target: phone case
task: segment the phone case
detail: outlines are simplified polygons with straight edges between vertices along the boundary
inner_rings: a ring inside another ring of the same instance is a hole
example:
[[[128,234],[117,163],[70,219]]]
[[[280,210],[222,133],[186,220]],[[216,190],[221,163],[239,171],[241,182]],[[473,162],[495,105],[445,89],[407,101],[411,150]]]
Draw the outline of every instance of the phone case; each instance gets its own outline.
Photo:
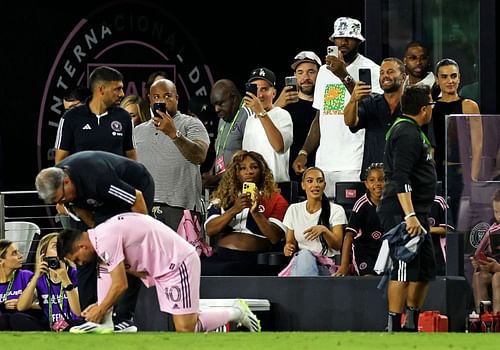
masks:
[[[255,199],[255,192],[254,194],[255,187],[255,183],[249,182],[244,182],[243,185],[242,192],[243,194],[248,193],[250,193],[250,195],[253,202]]]

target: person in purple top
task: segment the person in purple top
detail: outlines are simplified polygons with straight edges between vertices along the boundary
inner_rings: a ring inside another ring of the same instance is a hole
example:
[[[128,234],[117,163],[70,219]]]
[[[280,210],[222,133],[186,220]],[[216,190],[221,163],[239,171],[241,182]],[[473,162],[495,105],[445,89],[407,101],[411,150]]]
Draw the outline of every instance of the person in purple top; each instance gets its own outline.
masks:
[[[41,239],[38,246],[36,256],[36,268],[33,276],[19,298],[17,305],[18,310],[23,311],[29,307],[32,300],[37,297],[44,314],[44,320],[45,330],[51,330],[58,331],[69,330],[69,325],[78,322],[80,313],[81,312],[77,288],[76,268],[67,266],[64,260],[57,259],[57,239],[58,233],[50,233]]]
[[[38,312],[40,307],[31,300],[25,312],[18,312],[17,308],[19,297],[33,275],[32,271],[21,269],[23,257],[15,244],[9,240],[3,239],[0,242],[0,330],[32,331],[43,330],[42,324],[39,318]]]

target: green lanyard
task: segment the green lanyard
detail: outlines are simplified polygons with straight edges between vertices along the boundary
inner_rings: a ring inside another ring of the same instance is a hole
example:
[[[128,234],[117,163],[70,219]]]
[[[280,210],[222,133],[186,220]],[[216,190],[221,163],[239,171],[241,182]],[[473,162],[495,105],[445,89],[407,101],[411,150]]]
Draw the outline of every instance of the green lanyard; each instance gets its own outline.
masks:
[[[233,121],[231,122],[230,127],[226,135],[225,134],[225,139],[223,144],[222,147],[222,151],[224,151],[225,150],[227,141],[233,127],[237,119],[238,119],[239,113],[243,104],[243,100],[242,100],[237,111],[235,116],[233,117]],[[221,143],[220,145],[220,140],[219,138],[217,143],[216,141],[216,157],[218,157],[220,153],[221,149],[220,150]],[[221,135],[221,139],[226,129],[227,123],[224,123],[224,126],[219,129],[219,134]]]
[[[52,308],[54,303],[52,301],[52,291],[50,279],[47,275],[46,278],[48,286],[48,296],[49,316],[49,324],[51,329],[53,324],[53,319],[52,314],[53,316],[53,310]],[[60,291],[59,296],[56,301],[57,304],[62,315],[64,313],[63,306],[64,302],[63,297],[63,290],[62,283],[60,283]],[[58,302],[61,301],[61,303]]]
[[[432,147],[432,146],[428,138],[417,123],[412,119],[410,118],[397,118],[393,124],[387,132],[385,136],[385,139],[387,142],[391,135],[393,128],[398,124],[402,122],[407,122],[413,124],[417,127],[422,138],[424,142],[424,143],[428,145],[428,151],[430,154]]]
[[[12,275],[9,280],[9,283],[5,292],[5,294],[3,298],[0,301],[0,302],[4,303],[3,302],[7,301],[8,296],[12,288],[16,273],[17,273],[17,269],[16,271],[15,269]]]

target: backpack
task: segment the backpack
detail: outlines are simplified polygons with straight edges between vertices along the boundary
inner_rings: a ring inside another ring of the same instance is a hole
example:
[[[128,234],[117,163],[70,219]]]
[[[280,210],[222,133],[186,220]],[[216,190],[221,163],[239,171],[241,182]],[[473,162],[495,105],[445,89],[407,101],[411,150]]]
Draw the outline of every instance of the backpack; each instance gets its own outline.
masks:
[[[199,256],[203,255],[207,257],[212,256],[212,247],[205,242],[203,236],[200,222],[197,216],[192,216],[190,209],[185,209],[184,214],[181,220],[177,229],[177,233],[189,243],[194,246]]]

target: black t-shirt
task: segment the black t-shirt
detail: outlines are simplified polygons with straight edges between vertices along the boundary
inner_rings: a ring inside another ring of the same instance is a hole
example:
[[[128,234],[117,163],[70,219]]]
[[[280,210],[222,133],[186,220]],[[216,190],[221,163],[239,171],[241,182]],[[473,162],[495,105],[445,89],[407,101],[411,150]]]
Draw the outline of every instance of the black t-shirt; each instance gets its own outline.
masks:
[[[126,151],[134,149],[133,138],[132,136],[133,128],[132,120],[129,113],[120,107],[111,107],[102,116],[96,116],[89,108],[89,100],[86,104],[80,105],[73,108],[66,112],[61,119],[56,138],[55,148],[68,151],[72,154],[84,150],[98,150],[105,151],[120,155],[126,155]]]
[[[297,103],[289,104],[283,108],[290,113],[293,123],[293,142],[290,148],[289,169],[290,179],[296,181],[301,182],[301,175],[296,175],[292,167],[293,162],[302,148],[308,134],[311,125],[315,117],[317,110],[312,105],[312,101],[300,99]],[[307,159],[307,167],[314,166],[315,164],[316,151],[309,153]]]
[[[65,169],[76,188],[76,198],[72,204],[80,208],[99,213],[104,217],[110,217],[117,214],[129,211],[136,199],[135,189],[142,191],[148,208],[152,207],[154,196],[154,180],[143,164],[125,157],[102,151],[83,151],[70,155],[55,166]]]
[[[384,169],[386,181],[383,194],[380,211],[388,205],[396,205],[400,208],[397,193],[411,192],[412,196],[412,202],[416,213],[429,214],[434,199],[436,184],[436,174],[433,160],[431,156],[431,147],[423,139],[421,130],[414,120],[409,117],[403,116],[404,121],[395,125],[391,131],[390,136],[386,143],[384,155]]]

